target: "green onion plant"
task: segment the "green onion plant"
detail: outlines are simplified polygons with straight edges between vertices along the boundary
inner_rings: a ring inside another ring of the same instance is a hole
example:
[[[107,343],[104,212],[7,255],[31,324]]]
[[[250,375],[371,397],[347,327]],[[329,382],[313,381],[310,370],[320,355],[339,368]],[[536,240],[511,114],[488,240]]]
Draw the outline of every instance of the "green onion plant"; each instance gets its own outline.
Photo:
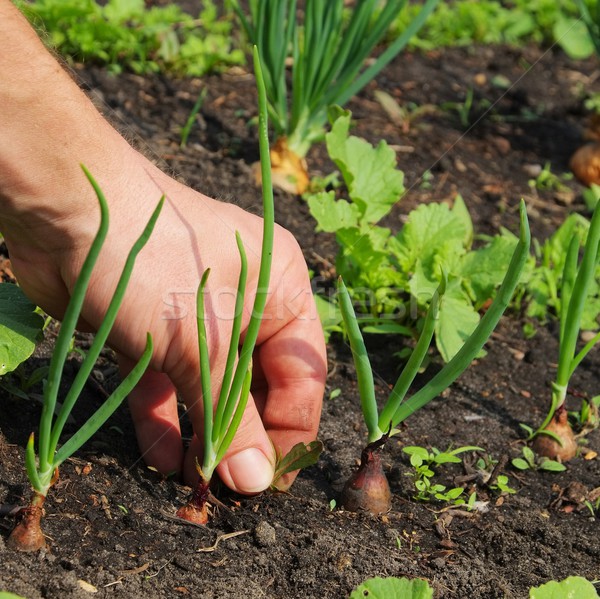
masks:
[[[209,352],[205,326],[204,293],[210,270],[205,271],[200,282],[197,295],[197,323],[204,424],[204,448],[202,465],[197,466],[200,479],[188,503],[177,511],[179,517],[198,523],[205,523],[208,519],[207,501],[210,495],[209,486],[215,469],[231,444],[242,418],[249,396],[252,373],[252,358],[267,299],[271,268],[274,228],[274,207],[269,152],[267,99],[264,80],[258,51],[255,46],[253,54],[259,106],[259,143],[263,188],[263,236],[257,290],[250,320],[237,360],[247,279],[247,258],[240,235],[236,231],[236,239],[240,257],[240,266],[234,318],[223,379],[215,410],[212,402]]]
[[[600,257],[599,247],[600,241],[600,203],[597,204],[591,219],[582,255],[580,260],[580,242],[577,236],[572,237],[565,259],[560,289],[559,330],[559,349],[557,373],[552,385],[551,402],[549,411],[541,426],[535,431],[525,427],[534,443],[534,449],[539,455],[566,462],[577,454],[577,441],[568,420],[565,404],[569,382],[575,370],[586,356],[600,340],[600,332],[596,333],[581,349],[577,347],[581,329],[581,323],[586,301],[589,293],[595,283],[595,275]]]
[[[76,432],[59,448],[59,442],[65,425],[88,379],[112,328],[122,301],[138,254],[149,239],[163,204],[162,197],[141,235],[132,247],[103,320],[71,386],[57,411],[58,395],[64,368],[71,346],[71,342],[82,308],[94,267],[106,237],[109,225],[109,215],[107,203],[103,193],[87,169],[81,166],[97,196],[101,212],[100,226],[77,279],[56,341],[43,391],[43,404],[38,435],[38,451],[36,457],[34,432],[30,435],[26,448],[25,459],[26,471],[34,492],[31,505],[23,510],[23,517],[9,538],[8,543],[14,550],[33,551],[45,546],[45,539],[40,527],[42,507],[49,490],[57,479],[59,466],[79,449],[110,417],[141,378],[151,360],[153,348],[151,336],[147,335],[145,348],[137,364],[117,388]]]
[[[477,356],[495,328],[511,299],[529,254],[530,234],[525,205],[521,201],[520,212],[520,236],[506,274],[494,300],[473,332],[455,356],[424,386],[407,399],[406,395],[425,358],[434,333],[435,321],[440,305],[444,300],[445,276],[431,301],[418,342],[383,407],[380,412],[376,402],[373,375],[369,359],[348,291],[340,277],[338,284],[339,302],[356,369],[361,406],[368,433],[368,444],[362,453],[360,466],[346,484],[342,493],[342,505],[351,510],[365,509],[373,513],[381,513],[390,509],[390,490],[381,467],[379,452],[389,437],[399,432],[397,428],[405,419],[438,396],[458,378]]]
[[[251,0],[247,1],[248,14],[244,14],[241,1],[235,0],[233,4],[249,39],[258,49],[264,72],[269,111],[276,139],[274,148],[284,155],[288,149],[295,157],[303,158],[313,143],[323,138],[328,108],[331,104],[342,106],[362,89],[402,50],[421,27],[440,0],[425,0],[420,10],[402,33],[395,39],[371,62],[367,61],[378,45],[382,43],[390,26],[407,4],[407,0],[360,0],[346,10],[344,0],[306,0],[303,11],[303,22],[299,24],[297,0]],[[291,77],[288,77],[287,66],[291,60]]]

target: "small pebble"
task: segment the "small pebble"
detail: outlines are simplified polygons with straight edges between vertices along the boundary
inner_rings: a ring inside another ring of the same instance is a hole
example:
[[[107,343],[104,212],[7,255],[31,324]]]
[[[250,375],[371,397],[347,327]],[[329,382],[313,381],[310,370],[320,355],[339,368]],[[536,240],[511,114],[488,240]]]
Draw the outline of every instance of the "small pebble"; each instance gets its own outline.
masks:
[[[273,545],[276,543],[276,531],[271,525],[264,521],[260,521],[256,526],[254,530],[254,537],[257,544],[261,547],[265,547]]]

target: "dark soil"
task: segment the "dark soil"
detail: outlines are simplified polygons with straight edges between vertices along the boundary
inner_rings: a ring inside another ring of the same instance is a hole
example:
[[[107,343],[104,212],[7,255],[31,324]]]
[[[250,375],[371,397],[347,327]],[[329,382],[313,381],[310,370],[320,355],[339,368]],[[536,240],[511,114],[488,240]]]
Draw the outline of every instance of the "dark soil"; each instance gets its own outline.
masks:
[[[475,364],[446,394],[410,418],[399,436],[390,441],[383,455],[394,498],[391,513],[378,518],[331,509],[343,482],[354,469],[366,439],[349,350],[338,337],[328,345],[330,368],[320,433],[325,449],[317,465],[303,471],[289,493],[244,498],[217,492],[224,505],[207,527],[191,527],[173,518],[189,491],[174,480],[162,480],[141,462],[126,407],[61,471],[61,478],[46,502],[44,525],[50,549],[34,555],[12,553],[3,547],[14,519],[0,518],[0,587],[31,598],[87,597],[92,584],[98,597],[343,598],[364,579],[377,575],[423,577],[435,588],[436,598],[526,598],[529,587],[571,575],[600,579],[598,524],[581,502],[567,500],[575,482],[591,490],[600,485],[599,436],[592,432],[582,453],[564,473],[516,472],[508,462],[505,471],[517,493],[501,497],[480,484],[475,490],[486,506],[482,511],[447,510],[447,504],[415,502],[404,445],[440,448],[479,445],[495,460],[519,455],[523,436],[518,423],[540,424],[548,405],[557,347],[555,326],[540,329],[533,339],[525,340],[519,315],[506,317],[487,347],[488,355]],[[568,173],[568,159],[581,142],[585,121],[584,94],[599,90],[597,59],[573,63],[558,52],[531,48],[481,47],[402,55],[350,105],[356,125],[354,132],[374,143],[384,139],[396,148],[409,192],[385,223],[397,230],[404,215],[419,202],[451,200],[459,192],[466,201],[478,232],[494,233],[502,225],[516,232],[518,199],[526,197],[534,235],[544,239],[571,210],[584,211],[579,184],[567,180],[566,191],[533,192],[528,183],[535,169],[549,163],[554,174]],[[201,80],[176,80],[165,77],[111,76],[100,68],[78,67],[75,72],[110,120],[160,164],[203,192],[260,212],[260,194],[252,182],[251,165],[258,157],[256,133],[249,121],[256,113],[253,76],[239,70]],[[0,392],[0,504],[24,504],[30,492],[23,466],[24,446],[30,432],[36,429],[41,406]],[[276,192],[277,221],[295,233],[316,276],[331,278],[336,248],[331,236],[314,233],[314,224],[302,199]],[[471,89],[474,97],[468,126],[461,125],[458,112],[450,108],[416,118],[402,127],[389,118],[374,97],[375,90],[386,90],[403,106],[462,104]],[[402,347],[402,338],[369,339],[381,399],[394,381],[399,363],[392,353]],[[110,351],[106,352],[74,418],[78,423],[115,383],[116,372]],[[597,395],[600,360],[596,351],[577,371],[571,383],[578,394]],[[186,149],[179,149],[180,131],[203,85],[209,92]],[[466,464],[441,467],[438,481],[452,487],[465,474]],[[321,146],[308,156],[312,174],[326,174],[331,167]],[[41,349],[34,365],[44,364],[47,348]],[[342,391],[335,399],[327,399],[334,388]]]

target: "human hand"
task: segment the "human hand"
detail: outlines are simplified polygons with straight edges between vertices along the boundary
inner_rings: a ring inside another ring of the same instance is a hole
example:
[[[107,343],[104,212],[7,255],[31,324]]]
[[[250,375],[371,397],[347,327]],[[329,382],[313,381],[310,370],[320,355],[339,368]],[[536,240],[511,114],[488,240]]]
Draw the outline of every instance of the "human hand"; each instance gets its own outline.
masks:
[[[142,352],[147,330],[152,334],[155,348],[151,367],[130,397],[130,406],[140,447],[145,460],[162,472],[184,471],[190,483],[196,475],[194,464],[203,444],[195,436],[184,459],[176,402],[176,389],[188,408],[194,431],[202,433],[202,408],[195,320],[195,293],[202,272],[210,266],[206,311],[214,397],[218,394],[231,330],[239,263],[234,231],[239,231],[248,255],[249,269],[243,332],[248,323],[258,271],[262,230],[261,220],[232,205],[217,202],[176,182],[131,148],[98,113],[42,47],[10,3],[0,2],[0,31],[4,34],[6,53],[0,63],[0,228],[9,248],[14,271],[27,296],[51,315],[60,319],[99,222],[97,201],[78,164],[84,163],[102,187],[109,204],[111,222],[108,237],[94,271],[82,313],[81,329],[94,330],[99,327],[127,253],[163,193],[167,199],[152,237],[139,256],[109,342],[118,353],[122,370],[127,371]],[[242,493],[259,492],[271,483],[276,449],[285,454],[295,443],[316,438],[326,369],[323,337],[311,292],[306,266],[297,244],[289,233],[276,227],[269,297],[254,356],[252,396],[233,444],[217,471],[227,486]]]

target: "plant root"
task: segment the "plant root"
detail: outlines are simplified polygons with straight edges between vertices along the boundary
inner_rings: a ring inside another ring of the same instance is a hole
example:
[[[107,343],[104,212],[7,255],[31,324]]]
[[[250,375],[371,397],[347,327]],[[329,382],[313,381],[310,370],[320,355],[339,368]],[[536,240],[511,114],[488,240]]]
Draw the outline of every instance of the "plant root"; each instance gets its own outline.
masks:
[[[342,491],[340,500],[343,508],[353,512],[364,510],[374,515],[378,515],[389,511],[391,507],[391,493],[388,481],[383,471],[380,454],[387,437],[383,439],[370,444],[362,451],[360,465],[358,469],[346,483]]]
[[[210,494],[209,486],[211,482],[205,480],[201,477],[187,504],[179,508],[176,513],[177,517],[196,524],[205,525],[208,521],[208,501]]]
[[[552,419],[545,429],[540,432],[533,441],[532,448],[538,455],[562,462],[572,459],[577,453],[578,445],[573,431],[568,421],[567,412],[563,405],[556,410]],[[544,431],[548,431],[554,434],[560,439],[560,443],[551,436],[544,434]]]
[[[45,500],[45,496],[35,492],[30,505],[20,510],[19,516],[21,519],[8,538],[6,543],[8,548],[16,551],[29,552],[34,552],[46,547],[46,540],[41,528],[41,519],[43,515],[43,505]]]

